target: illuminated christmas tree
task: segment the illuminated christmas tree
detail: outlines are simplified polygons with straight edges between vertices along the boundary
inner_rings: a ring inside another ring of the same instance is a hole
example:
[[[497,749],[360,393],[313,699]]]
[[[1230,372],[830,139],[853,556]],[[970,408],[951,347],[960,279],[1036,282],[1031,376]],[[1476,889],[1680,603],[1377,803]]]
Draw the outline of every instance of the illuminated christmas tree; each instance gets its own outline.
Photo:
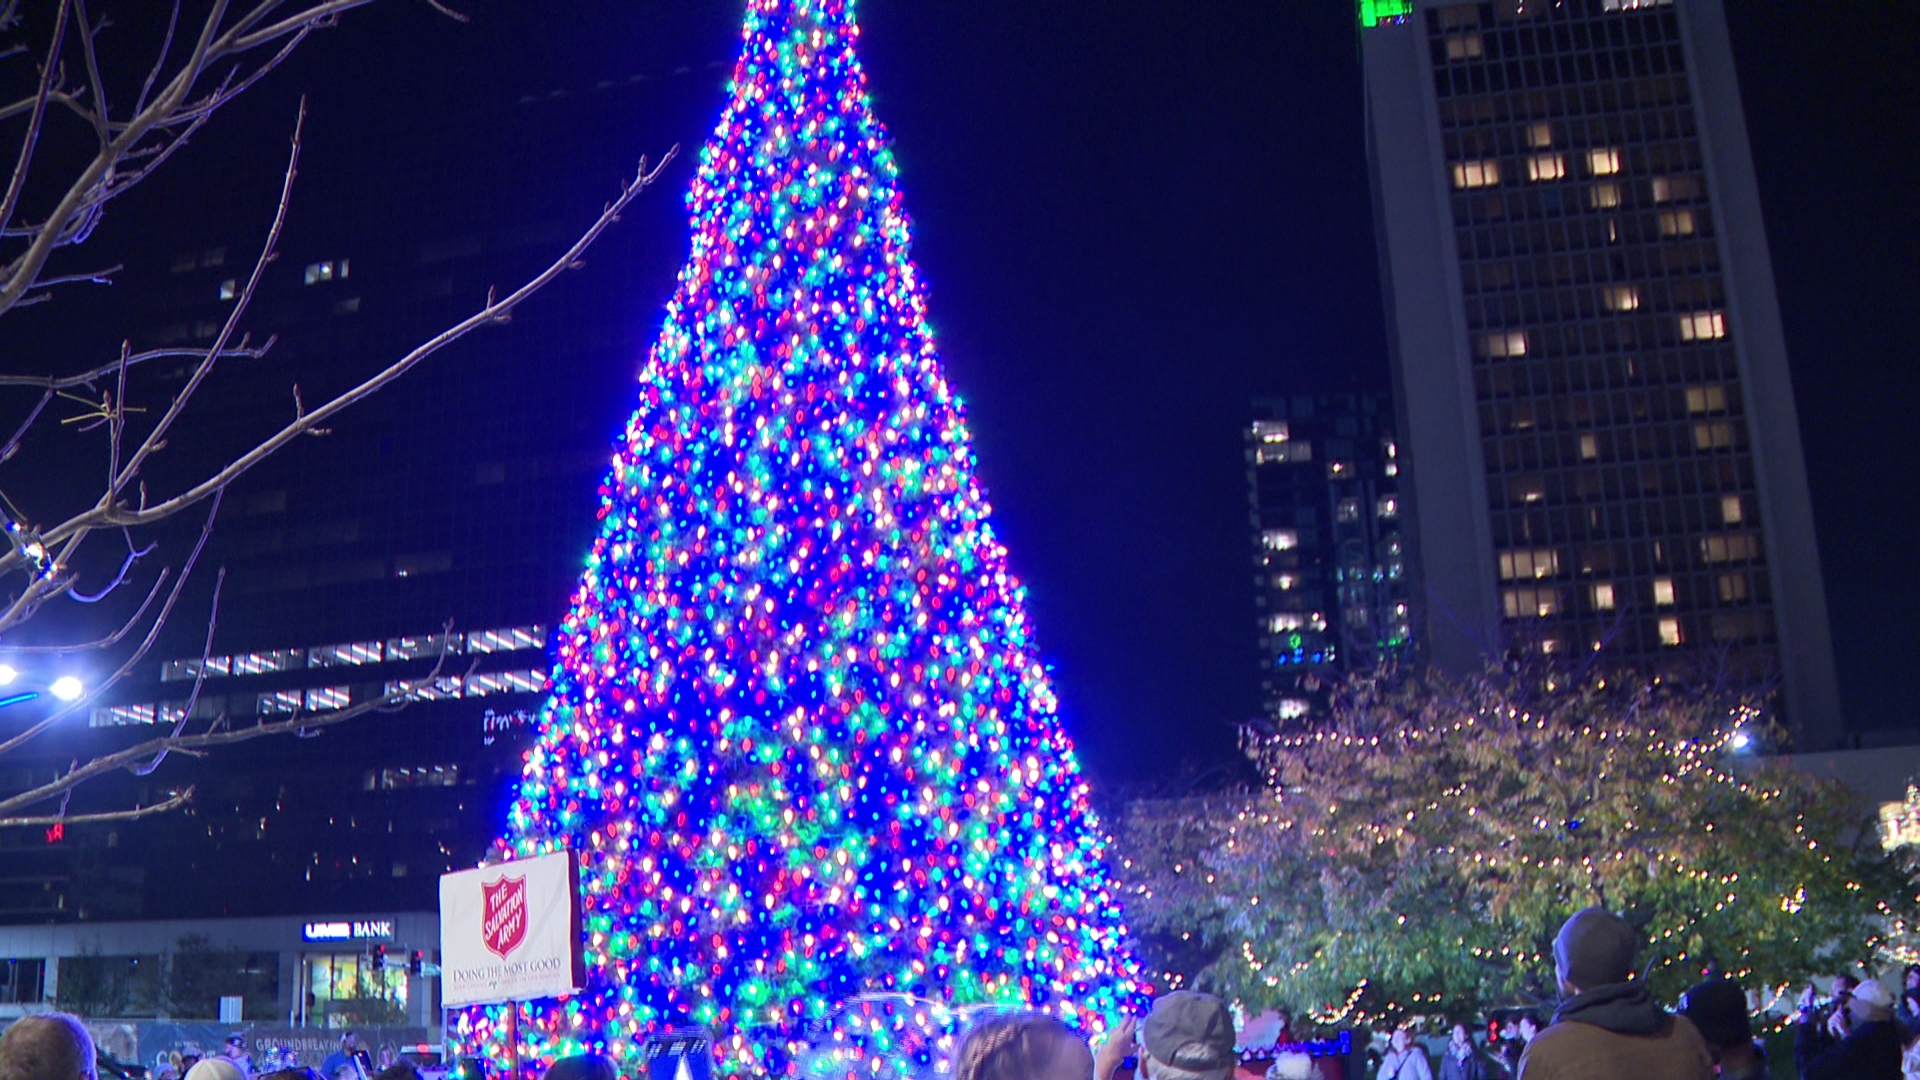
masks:
[[[558,666],[504,844],[512,858],[569,848],[581,852],[590,987],[579,996],[537,1006],[519,1028],[524,1054],[538,1058],[595,1048],[631,1062],[646,1033],[685,1024],[711,1025],[724,1072],[796,1072],[807,1046],[846,1037],[829,1022],[844,1002],[870,994],[922,999],[940,1013],[977,1002],[1041,1008],[1094,1031],[1141,994],[1103,862],[1103,839],[1026,621],[1023,594],[990,527],[960,406],[941,375],[888,138],[870,108],[850,0],[751,0],[729,102],[691,186],[692,252],[640,383],[641,400],[601,491],[600,534],[557,640]],[[501,1009],[459,1013],[449,1035],[505,1061]]]

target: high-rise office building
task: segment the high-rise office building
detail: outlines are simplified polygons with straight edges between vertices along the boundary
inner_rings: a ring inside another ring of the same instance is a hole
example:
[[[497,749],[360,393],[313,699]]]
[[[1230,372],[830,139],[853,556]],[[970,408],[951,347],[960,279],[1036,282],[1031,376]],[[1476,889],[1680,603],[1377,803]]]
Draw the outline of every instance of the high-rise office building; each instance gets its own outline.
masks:
[[[1720,0],[1363,0],[1360,6],[1371,160],[1394,364],[1404,494],[1413,517],[1409,543],[1422,601],[1415,615],[1431,657],[1446,667],[1476,667],[1485,655],[1521,647],[1643,669],[1777,681],[1786,716],[1803,748],[1830,745],[1840,734],[1836,682],[1792,387],[1730,45]]]
[[[1331,394],[1257,400],[1246,438],[1264,719],[1278,726],[1306,722],[1326,704],[1326,692],[1340,675],[1367,669],[1409,645],[1410,597],[1397,482],[1398,464],[1390,401],[1369,394]]]

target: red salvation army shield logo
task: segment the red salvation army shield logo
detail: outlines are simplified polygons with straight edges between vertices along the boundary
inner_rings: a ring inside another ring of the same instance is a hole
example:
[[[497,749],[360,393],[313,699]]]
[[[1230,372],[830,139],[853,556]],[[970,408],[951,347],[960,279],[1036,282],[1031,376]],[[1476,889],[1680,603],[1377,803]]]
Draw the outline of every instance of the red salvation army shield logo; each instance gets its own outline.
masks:
[[[483,884],[483,917],[482,938],[487,950],[504,959],[524,942],[528,926],[525,881],[524,877],[502,877],[492,884]]]

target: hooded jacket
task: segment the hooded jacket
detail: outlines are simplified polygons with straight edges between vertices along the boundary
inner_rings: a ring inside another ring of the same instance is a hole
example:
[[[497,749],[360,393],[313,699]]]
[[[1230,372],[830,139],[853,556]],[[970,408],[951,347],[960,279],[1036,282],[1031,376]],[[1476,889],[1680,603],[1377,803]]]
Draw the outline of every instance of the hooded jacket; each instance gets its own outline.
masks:
[[[1568,999],[1556,1013],[1552,1024],[1535,1038],[1521,1058],[1517,1080],[1658,1080],[1714,1080],[1714,1068],[1710,1051],[1690,1020],[1665,1011],[1637,981],[1599,986]]]

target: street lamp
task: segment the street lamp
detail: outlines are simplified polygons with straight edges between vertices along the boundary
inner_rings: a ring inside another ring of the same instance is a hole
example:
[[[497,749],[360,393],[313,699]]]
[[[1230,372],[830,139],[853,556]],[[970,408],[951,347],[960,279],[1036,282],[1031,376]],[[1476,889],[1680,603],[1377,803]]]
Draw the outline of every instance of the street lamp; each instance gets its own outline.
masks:
[[[70,675],[58,677],[49,687],[50,693],[56,698],[65,702],[70,702],[79,698],[85,690],[80,678]]]
[[[6,664],[0,664],[0,686],[10,685],[17,679],[19,672],[11,666]]]

